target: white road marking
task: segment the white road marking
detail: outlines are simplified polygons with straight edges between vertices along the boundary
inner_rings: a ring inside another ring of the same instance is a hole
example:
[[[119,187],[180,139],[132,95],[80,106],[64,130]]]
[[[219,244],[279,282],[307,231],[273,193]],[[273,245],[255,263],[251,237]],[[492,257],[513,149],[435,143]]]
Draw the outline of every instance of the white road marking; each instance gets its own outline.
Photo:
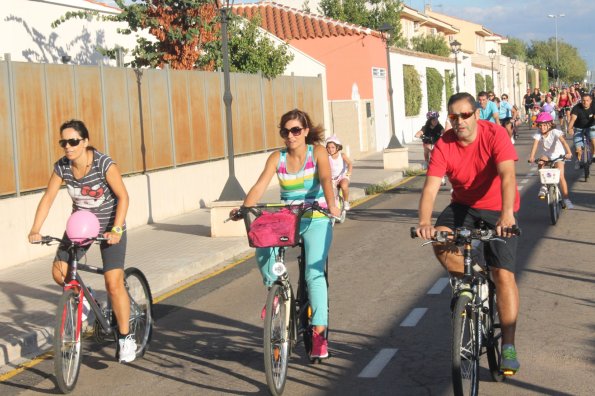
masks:
[[[412,327],[416,326],[419,321],[427,311],[429,309],[425,308],[414,308],[405,319],[401,322],[400,326],[403,327]]]
[[[529,179],[523,179],[519,182],[522,184],[527,184],[525,183],[529,182]]]
[[[522,190],[524,186],[522,185],[517,187],[520,192]]]
[[[449,283],[449,279],[448,277],[444,277],[437,280],[434,285],[430,288],[427,294],[441,294],[444,289]]]
[[[360,373],[357,377],[364,378],[376,378],[393,357],[399,349],[393,348],[386,348],[379,351],[378,353],[370,362]]]

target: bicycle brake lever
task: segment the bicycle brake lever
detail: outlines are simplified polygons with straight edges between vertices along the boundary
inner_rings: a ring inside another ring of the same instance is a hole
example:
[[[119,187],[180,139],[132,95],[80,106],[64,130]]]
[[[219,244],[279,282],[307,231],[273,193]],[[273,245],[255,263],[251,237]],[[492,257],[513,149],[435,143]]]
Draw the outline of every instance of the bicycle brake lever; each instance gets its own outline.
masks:
[[[428,241],[424,243],[421,245],[422,247],[425,246],[429,244],[432,244],[437,241],[435,241],[429,240],[431,241]]]

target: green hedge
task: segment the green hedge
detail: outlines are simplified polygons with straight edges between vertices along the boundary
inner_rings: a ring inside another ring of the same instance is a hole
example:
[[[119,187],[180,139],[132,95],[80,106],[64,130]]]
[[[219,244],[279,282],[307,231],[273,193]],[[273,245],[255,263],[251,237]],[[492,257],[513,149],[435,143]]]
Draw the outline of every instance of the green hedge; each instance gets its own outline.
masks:
[[[494,89],[494,83],[490,75],[486,75],[485,78],[485,83],[486,91],[490,91],[495,92]]]
[[[529,87],[532,89],[536,87],[535,80],[534,70],[530,70],[529,74],[528,83]]]
[[[433,68],[427,68],[426,71],[427,76],[426,80],[428,100],[428,110],[442,111],[442,97],[443,93],[444,81],[440,73],[437,69]]]
[[[419,74],[412,65],[403,65],[405,107],[405,116],[415,116],[420,114],[421,104],[422,100],[421,83],[420,75]]]
[[[452,71],[446,69],[444,75],[445,81],[446,99],[447,103],[451,96],[455,94],[454,83],[455,77]]]
[[[541,91],[546,92],[549,88],[549,79],[548,75],[547,70],[543,69],[540,69],[539,74],[540,83],[539,87]]]
[[[482,91],[484,91],[486,90],[485,85],[485,81],[482,75],[478,73],[476,73],[475,76],[476,94],[477,94]]]

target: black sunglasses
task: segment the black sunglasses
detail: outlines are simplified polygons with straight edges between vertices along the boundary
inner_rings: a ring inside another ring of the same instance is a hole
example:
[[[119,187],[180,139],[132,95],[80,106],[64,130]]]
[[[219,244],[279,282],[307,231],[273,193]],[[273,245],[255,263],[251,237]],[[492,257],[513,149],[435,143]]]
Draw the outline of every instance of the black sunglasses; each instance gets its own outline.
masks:
[[[294,136],[299,136],[304,128],[296,126],[289,129],[285,128],[281,128],[280,133],[283,138],[285,138],[289,136],[289,132],[290,133]]]
[[[76,139],[72,138],[74,139],[63,139],[59,140],[59,144],[62,148],[66,148],[66,146],[67,144],[71,146],[72,147],[78,146],[81,141],[85,139]]]
[[[452,121],[457,121],[460,116],[463,120],[465,120],[471,117],[475,112],[464,112],[457,114],[453,113],[449,113],[448,116],[448,118]]]

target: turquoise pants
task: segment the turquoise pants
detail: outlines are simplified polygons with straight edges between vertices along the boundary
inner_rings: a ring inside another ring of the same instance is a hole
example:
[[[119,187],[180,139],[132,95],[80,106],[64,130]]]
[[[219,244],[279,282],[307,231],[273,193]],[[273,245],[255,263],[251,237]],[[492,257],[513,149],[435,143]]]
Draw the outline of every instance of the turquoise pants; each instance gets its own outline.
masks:
[[[311,324],[315,326],[327,326],[328,322],[328,297],[326,280],[324,274],[324,269],[329,250],[332,240],[333,233],[331,224],[329,218],[314,218],[316,219],[303,218],[300,223],[300,233],[303,239],[305,246],[306,258],[305,277],[308,288],[308,297],[313,311],[313,315]],[[277,279],[271,272],[271,268],[275,261],[276,252],[276,248],[256,248],[256,260],[262,275],[264,284],[268,287]]]

